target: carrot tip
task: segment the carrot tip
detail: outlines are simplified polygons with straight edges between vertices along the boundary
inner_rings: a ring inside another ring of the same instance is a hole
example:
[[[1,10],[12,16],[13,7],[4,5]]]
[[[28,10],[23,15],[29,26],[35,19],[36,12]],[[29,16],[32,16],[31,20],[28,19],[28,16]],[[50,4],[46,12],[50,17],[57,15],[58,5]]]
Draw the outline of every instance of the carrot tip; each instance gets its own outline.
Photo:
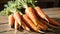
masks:
[[[40,33],[45,33],[45,32],[38,30]]]
[[[56,27],[56,28],[60,28],[60,27]]]
[[[48,23],[50,21],[45,17],[45,19]]]
[[[27,27],[26,26],[27,31],[29,31],[31,30]]]
[[[57,28],[57,27],[52,25],[48,23],[49,26],[53,28]]]
[[[47,30],[54,32],[54,30],[49,28]]]

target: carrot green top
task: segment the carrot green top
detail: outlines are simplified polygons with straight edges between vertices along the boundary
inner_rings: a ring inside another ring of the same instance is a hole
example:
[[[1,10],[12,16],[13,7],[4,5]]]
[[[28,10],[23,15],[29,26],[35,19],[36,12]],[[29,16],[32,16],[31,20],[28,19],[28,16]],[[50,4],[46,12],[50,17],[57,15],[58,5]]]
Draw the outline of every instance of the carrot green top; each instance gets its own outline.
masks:
[[[34,7],[35,7],[35,2],[36,4],[37,0],[14,0],[16,1],[12,0],[11,1],[7,1],[9,2],[3,6],[5,7],[4,10],[3,9],[0,13],[0,15],[10,15],[12,13],[16,12],[18,9],[18,11],[22,9],[22,6],[24,8],[28,8],[29,6]]]

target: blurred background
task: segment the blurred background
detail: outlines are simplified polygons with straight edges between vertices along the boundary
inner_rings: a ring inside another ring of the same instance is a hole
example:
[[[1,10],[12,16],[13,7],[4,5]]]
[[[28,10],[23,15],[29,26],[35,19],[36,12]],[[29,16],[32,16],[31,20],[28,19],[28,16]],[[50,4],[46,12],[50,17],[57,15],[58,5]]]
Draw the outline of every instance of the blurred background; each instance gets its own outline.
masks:
[[[49,8],[60,7],[60,0],[38,0],[38,2],[37,2],[40,7],[43,8]],[[7,0],[0,0],[0,11],[3,10],[4,6],[4,4],[5,4],[9,1]]]

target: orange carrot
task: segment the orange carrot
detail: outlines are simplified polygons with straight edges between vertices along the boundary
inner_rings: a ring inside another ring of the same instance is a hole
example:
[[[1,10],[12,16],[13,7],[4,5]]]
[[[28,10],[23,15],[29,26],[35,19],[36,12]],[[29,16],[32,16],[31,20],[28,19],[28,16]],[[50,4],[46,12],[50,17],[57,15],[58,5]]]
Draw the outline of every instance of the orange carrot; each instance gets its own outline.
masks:
[[[22,23],[22,28],[28,31],[30,31],[30,29],[24,22],[23,20]]]
[[[37,27],[38,23],[37,25],[38,21],[36,20],[38,20],[36,16],[33,8],[32,7],[28,7],[25,11],[25,12],[29,18],[33,21],[33,22]]]
[[[41,19],[39,19],[40,21],[49,27],[53,28],[57,28],[56,27],[43,20]]]
[[[36,15],[38,19],[39,22],[37,23],[41,25],[38,26],[43,30],[46,31],[44,30],[54,31],[51,29],[47,27],[50,27],[57,28],[55,26],[51,25],[47,22],[41,18],[40,19],[39,14],[38,16],[36,12]]]
[[[25,13],[27,14],[29,18],[34,22],[32,23],[36,23],[40,25],[38,26],[41,27],[44,31],[46,29],[46,25],[45,25],[39,21],[35,13],[33,8],[32,7],[28,7],[30,8],[26,9]]]
[[[15,19],[15,30],[17,30],[19,25],[17,21]]]
[[[22,21],[21,16],[19,12],[15,12],[14,14],[14,18],[18,23],[21,27],[21,23]]]
[[[30,31],[30,29],[27,26],[22,19],[23,19],[22,16],[20,12],[16,12],[16,13],[14,13],[14,17],[18,24],[20,24],[22,26],[23,29],[27,30],[27,31]],[[21,24],[20,24],[21,23]]]
[[[34,25],[34,24],[25,13],[23,16],[23,17],[26,22],[27,25],[29,25],[29,27],[33,29],[33,30],[37,32],[41,32],[41,33],[43,32],[38,29],[40,28],[35,26],[37,25]]]
[[[15,21],[12,13],[11,16],[10,14],[8,18],[10,27],[12,27]]]
[[[40,20],[38,23],[40,28],[45,31],[45,29],[46,31],[48,27],[46,26],[48,25],[43,24]]]
[[[46,16],[48,19],[50,24],[57,25],[55,26],[60,26],[60,23],[59,23],[53,19],[46,15]]]
[[[56,28],[56,27],[50,24],[48,24],[50,23],[40,17],[39,18],[39,14],[38,16],[36,12],[35,12],[37,17],[39,20],[40,21],[44,24],[48,26],[49,27]]]
[[[19,27],[19,25],[17,21],[15,20],[14,28],[15,28],[14,34],[17,34],[18,31],[17,30]]]
[[[47,18],[46,17],[45,13],[41,10],[41,8],[37,6],[37,7],[34,8],[37,14],[43,19],[47,20],[49,22]]]

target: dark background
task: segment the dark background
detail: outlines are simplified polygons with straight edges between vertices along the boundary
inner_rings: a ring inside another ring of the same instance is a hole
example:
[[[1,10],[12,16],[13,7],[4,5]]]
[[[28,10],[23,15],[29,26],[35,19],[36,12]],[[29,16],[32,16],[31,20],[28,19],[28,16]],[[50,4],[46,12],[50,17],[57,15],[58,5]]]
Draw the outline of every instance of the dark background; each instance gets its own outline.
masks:
[[[56,7],[60,7],[60,0],[38,0],[38,3],[37,4],[42,8],[51,8]],[[7,0],[0,0],[0,11],[3,10],[4,6],[4,4],[5,4],[9,1]]]

